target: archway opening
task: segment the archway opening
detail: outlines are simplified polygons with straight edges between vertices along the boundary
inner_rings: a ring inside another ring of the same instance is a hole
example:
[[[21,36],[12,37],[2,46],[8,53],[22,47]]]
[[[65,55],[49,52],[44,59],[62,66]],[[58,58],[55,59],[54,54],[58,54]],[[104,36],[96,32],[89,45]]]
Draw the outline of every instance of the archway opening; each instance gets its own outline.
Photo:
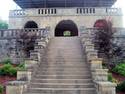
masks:
[[[78,36],[78,29],[76,24],[71,20],[64,20],[60,22],[59,22],[56,27],[55,30],[55,36],[68,36],[66,37],[73,36]]]
[[[38,26],[36,22],[32,21],[28,21],[25,25],[24,28],[38,28]]]

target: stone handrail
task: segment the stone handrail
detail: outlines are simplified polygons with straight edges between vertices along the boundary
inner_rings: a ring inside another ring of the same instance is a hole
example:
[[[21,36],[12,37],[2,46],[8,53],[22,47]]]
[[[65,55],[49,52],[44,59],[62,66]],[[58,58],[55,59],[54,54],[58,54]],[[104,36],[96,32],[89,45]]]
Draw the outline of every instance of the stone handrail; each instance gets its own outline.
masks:
[[[82,33],[81,38],[81,42],[83,46],[83,48],[85,52],[86,58],[86,62],[87,60],[88,65],[90,65],[91,75],[92,73],[93,82],[95,83],[96,93],[99,94],[116,94],[115,88],[116,86],[116,84],[108,81],[108,69],[103,69],[102,64],[103,63],[103,59],[98,57],[98,54],[97,49],[96,51],[94,45],[92,41],[93,33],[94,29],[88,29],[87,28],[86,32]],[[89,32],[87,31],[89,30]]]
[[[30,32],[31,34],[33,34],[31,33],[36,34],[37,38],[46,37],[48,36],[49,30],[47,28],[41,29],[37,29],[33,28],[35,29],[31,28],[33,29],[10,29],[2,30],[1,28],[0,33],[0,39],[11,39],[18,38],[19,39],[22,32],[26,32],[24,33]]]

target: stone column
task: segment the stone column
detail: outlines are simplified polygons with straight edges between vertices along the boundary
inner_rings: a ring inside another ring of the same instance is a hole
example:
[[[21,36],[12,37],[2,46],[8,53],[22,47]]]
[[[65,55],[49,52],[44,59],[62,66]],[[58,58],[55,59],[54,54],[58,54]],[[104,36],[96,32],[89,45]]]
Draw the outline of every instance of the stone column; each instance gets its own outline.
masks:
[[[102,58],[94,58],[92,59],[90,60],[92,61],[89,61],[91,68],[91,70],[98,69],[102,69],[102,61],[103,63]]]
[[[93,69],[92,71],[91,69],[92,75],[92,77],[94,81],[108,81],[108,69]]]
[[[27,83],[24,81],[13,81],[9,82],[6,86],[6,94],[23,94],[23,90],[27,88]]]
[[[115,83],[107,82],[97,82],[96,85],[97,90],[97,94],[116,94],[116,88],[115,90],[116,84]]]
[[[30,51],[30,58],[31,60],[35,60],[40,62],[41,61],[41,57],[39,52],[34,50],[32,51]]]
[[[32,72],[30,71],[24,70],[20,70],[22,71],[17,71],[17,80],[26,81],[30,81],[31,79]]]
[[[93,59],[98,58],[98,54],[96,50],[92,50],[94,51],[90,51],[86,52],[86,55],[88,62]]]

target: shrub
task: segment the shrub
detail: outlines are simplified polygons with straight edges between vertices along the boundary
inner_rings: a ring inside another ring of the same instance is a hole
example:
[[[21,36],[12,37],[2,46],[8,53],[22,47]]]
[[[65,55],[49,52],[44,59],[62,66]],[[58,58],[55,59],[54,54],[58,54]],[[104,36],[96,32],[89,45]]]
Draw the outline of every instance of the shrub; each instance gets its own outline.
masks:
[[[108,73],[108,81],[118,84],[119,84],[119,81],[117,79],[113,78],[112,74],[110,73]]]
[[[4,89],[2,85],[0,85],[0,94],[3,94],[3,89]]]
[[[113,78],[111,73],[108,73],[108,81],[113,82]]]
[[[10,64],[4,64],[0,69],[0,75],[7,75],[16,76],[17,71],[16,68],[15,68]]]
[[[118,92],[122,92],[120,91],[125,92],[125,81],[123,81],[123,82],[117,85],[116,90]]]
[[[9,58],[4,60],[0,63],[5,64],[12,64],[12,62]]]
[[[125,76],[125,63],[120,63],[122,64],[118,64],[114,69],[113,67],[112,71],[120,74],[124,76]]]
[[[22,63],[17,66],[20,68],[25,68],[25,64],[23,63]]]
[[[17,69],[15,68],[10,68],[9,71],[9,75],[14,76],[18,75],[17,74]]]
[[[19,64],[16,68],[18,70],[25,70],[26,68],[25,67],[25,63],[23,63]]]

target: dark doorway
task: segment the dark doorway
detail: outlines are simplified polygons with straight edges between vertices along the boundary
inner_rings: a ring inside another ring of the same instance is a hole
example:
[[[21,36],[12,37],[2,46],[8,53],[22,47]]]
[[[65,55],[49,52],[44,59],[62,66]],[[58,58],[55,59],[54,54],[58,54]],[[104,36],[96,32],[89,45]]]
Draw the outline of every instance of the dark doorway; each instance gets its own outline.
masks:
[[[25,25],[24,28],[38,28],[38,26],[36,22],[32,21],[28,21]]]
[[[78,36],[78,29],[76,25],[73,21],[69,20],[64,20],[60,22],[59,22],[56,27],[55,30],[55,36]]]

